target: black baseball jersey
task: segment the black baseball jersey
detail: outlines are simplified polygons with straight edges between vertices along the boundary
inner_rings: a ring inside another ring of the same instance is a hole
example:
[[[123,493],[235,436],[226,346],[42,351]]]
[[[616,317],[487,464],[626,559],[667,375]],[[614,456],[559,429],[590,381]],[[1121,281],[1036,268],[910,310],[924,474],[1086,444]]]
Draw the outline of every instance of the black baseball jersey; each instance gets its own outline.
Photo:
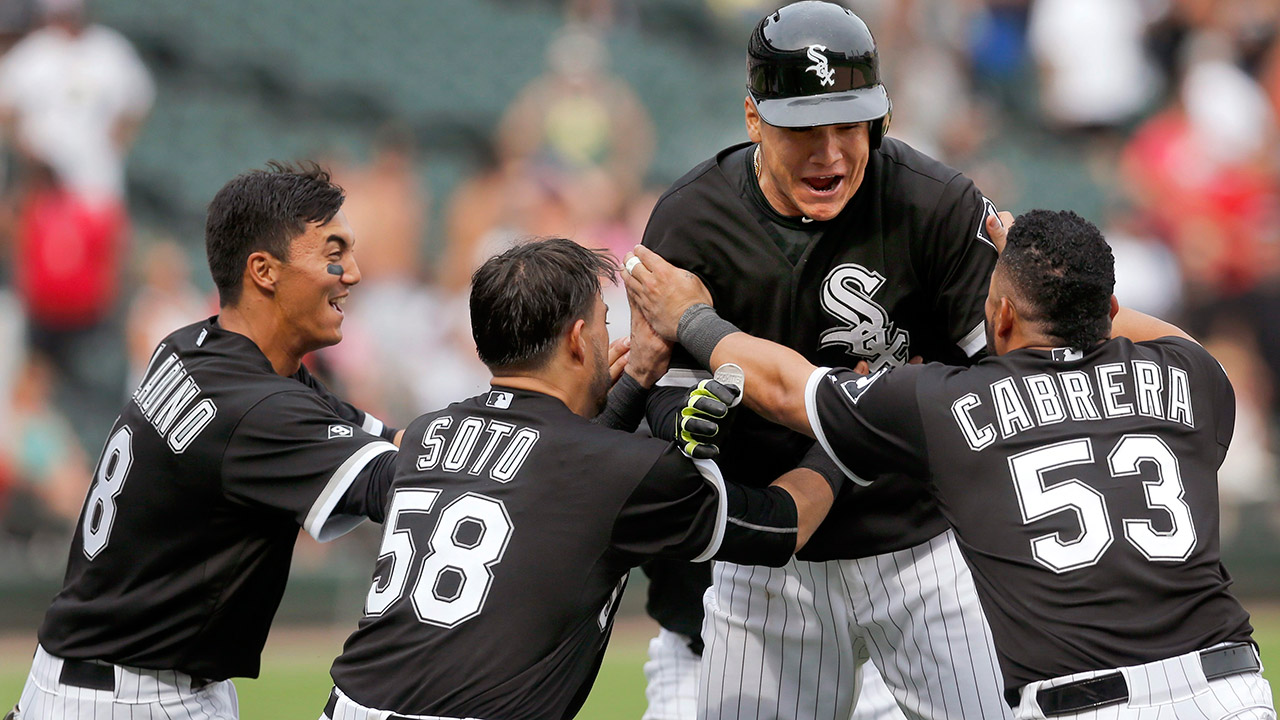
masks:
[[[904,468],[916,478],[927,478],[970,566],[993,636],[1009,696],[1031,681],[1164,659],[1223,642],[1250,640],[1249,616],[1227,590],[1231,580],[1220,561],[1217,472],[1234,431],[1234,394],[1223,369],[1195,342],[1169,337],[1150,342],[1108,341],[1085,355],[1068,349],[1025,349],[986,359],[966,370],[933,363],[864,376],[845,370],[816,370],[806,390],[810,421],[822,445],[849,469],[874,476],[887,468]]]
[[[726,525],[726,494],[714,463],[684,459],[672,443],[597,426],[570,411],[559,399],[535,392],[503,387],[414,420],[405,433],[379,558],[362,620],[331,669],[336,686],[361,705],[408,715],[518,719],[573,717],[585,699],[596,674],[630,568],[655,555],[707,560],[719,549]]]
[[[792,347],[817,365],[850,366],[865,358],[874,368],[901,365],[916,356],[962,365],[984,350],[983,303],[997,254],[982,228],[986,214],[996,211],[968,178],[889,137],[870,156],[862,184],[841,214],[828,222],[809,222],[776,214],[762,194],[751,166],[754,144],[733,146],[686,174],[657,202],[642,242],[675,265],[696,273],[708,287],[719,315],[749,333]],[[944,531],[946,525],[926,491],[900,482],[844,490],[828,518],[799,555],[804,560],[821,560],[871,556],[916,545]],[[812,441],[741,408],[718,461],[728,480],[763,487],[797,465]],[[675,359],[667,381],[681,381],[679,366],[696,367],[686,355]]]
[[[179,670],[200,678],[256,677],[268,629],[283,593],[299,526],[321,541],[350,531],[363,517],[334,512],[348,492],[364,497],[356,482],[370,482],[366,467],[396,447],[375,433],[392,436],[393,430],[330,394],[304,367],[291,377],[279,376],[255,343],[243,335],[224,330],[211,318],[173,332],[157,347],[145,376],[113,426],[101,456],[72,543],[64,585],[51,604],[38,634],[41,646],[63,658],[94,659],[143,668]],[[383,481],[389,486],[391,462]]]

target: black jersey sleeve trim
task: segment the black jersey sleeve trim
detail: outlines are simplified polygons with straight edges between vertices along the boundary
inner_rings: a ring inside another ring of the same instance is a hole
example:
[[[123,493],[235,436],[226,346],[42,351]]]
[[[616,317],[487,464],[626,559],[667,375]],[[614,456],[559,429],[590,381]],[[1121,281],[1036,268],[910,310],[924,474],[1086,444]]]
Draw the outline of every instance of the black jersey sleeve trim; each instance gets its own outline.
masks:
[[[397,451],[396,446],[389,442],[378,440],[361,447],[349,457],[333,474],[323,490],[316,499],[308,513],[303,528],[319,542],[327,542],[348,533],[364,520],[363,516],[342,515],[332,516],[332,512],[361,471],[372,459],[383,453]]]
[[[867,486],[872,484],[849,469],[840,459],[828,440],[821,423],[821,419],[818,412],[816,395],[820,383],[832,370],[828,367],[819,367],[813,371],[806,384],[805,393],[805,404],[810,426],[814,433],[816,439],[828,455],[845,474],[849,478],[858,485]]]
[[[719,551],[725,535],[728,516],[728,506],[727,491],[723,477],[718,467],[713,461],[702,459],[691,460],[708,484],[711,485],[717,497],[717,504],[715,524],[710,541],[706,549],[691,561],[698,562],[709,560]]]

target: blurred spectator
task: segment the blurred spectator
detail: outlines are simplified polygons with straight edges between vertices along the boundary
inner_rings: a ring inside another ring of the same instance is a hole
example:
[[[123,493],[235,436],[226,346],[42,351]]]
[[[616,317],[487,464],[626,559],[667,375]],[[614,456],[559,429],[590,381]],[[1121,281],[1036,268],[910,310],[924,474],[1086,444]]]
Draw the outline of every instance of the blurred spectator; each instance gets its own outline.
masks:
[[[90,479],[86,459],[67,420],[52,404],[53,368],[37,355],[28,357],[15,380],[11,400],[9,427],[0,446],[0,453],[14,480],[7,499],[2,523],[6,536],[28,546],[42,535],[52,535],[59,545],[65,544],[80,510]]]
[[[1251,339],[1251,333],[1232,321],[1205,338],[1205,346],[1222,365],[1230,378],[1237,399],[1234,437],[1219,472],[1222,513],[1222,535],[1225,541],[1240,531],[1239,522],[1241,509],[1249,505],[1272,504],[1277,500],[1277,465],[1272,446],[1268,412],[1272,399],[1272,387],[1266,370]]]
[[[130,44],[114,30],[88,23],[81,0],[40,0],[43,25],[19,42],[0,61],[0,120],[21,162],[15,250],[15,272],[28,323],[29,343],[52,361],[65,383],[58,396],[95,416],[110,417],[122,390],[124,359],[113,320],[128,227],[124,177],[124,157],[152,103],[155,91],[150,76]]]
[[[1029,43],[1040,69],[1040,96],[1045,118],[1051,126],[1066,130],[1090,130],[1119,128],[1136,118],[1156,96],[1159,79],[1145,49],[1144,36],[1151,18],[1146,14],[1142,0],[1036,0],[1031,6],[1029,25]]]
[[[335,167],[335,180],[345,189],[347,198],[343,210],[357,234],[358,255],[365,286],[419,282],[422,249],[426,240],[426,219],[429,215],[429,197],[419,178],[415,140],[411,130],[403,124],[394,123],[382,126],[375,134],[372,159],[365,167]]]
[[[192,283],[188,259],[184,251],[172,240],[164,239],[156,242],[145,249],[141,262],[140,274],[141,282],[130,304],[126,321],[126,334],[128,357],[128,388],[135,388],[149,363],[158,343],[175,328],[185,326],[217,312],[216,302],[203,297]]]
[[[92,205],[119,200],[124,197],[124,158],[155,97],[152,78],[127,40],[114,30],[87,22],[82,0],[40,0],[44,24],[15,45],[0,63],[0,115],[24,158],[49,166],[58,182]]]
[[[608,54],[600,38],[580,27],[567,27],[548,48],[548,70],[525,87],[504,114],[499,130],[499,148],[505,160],[529,160],[569,175],[596,167],[606,171],[625,199],[640,188],[651,161],[654,144],[652,125],[647,111],[624,80],[608,73]]]

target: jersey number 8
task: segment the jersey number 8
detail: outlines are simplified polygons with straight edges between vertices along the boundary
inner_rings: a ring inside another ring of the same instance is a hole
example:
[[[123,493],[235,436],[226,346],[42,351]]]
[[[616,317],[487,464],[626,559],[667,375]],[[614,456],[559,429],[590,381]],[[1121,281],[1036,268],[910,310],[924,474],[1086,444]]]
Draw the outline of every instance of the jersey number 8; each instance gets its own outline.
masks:
[[[492,568],[501,561],[513,530],[513,525],[503,503],[482,495],[466,493],[445,506],[434,525],[410,597],[418,619],[424,623],[450,628],[480,614],[494,577]],[[366,599],[365,613],[369,616],[379,616],[404,597],[416,551],[411,529],[430,515],[441,492],[436,489],[408,488],[396,490],[385,524],[377,570]]]
[[[132,432],[128,426],[122,425],[108,440],[95,473],[95,480],[84,509],[82,519],[82,536],[83,552],[91,561],[107,546],[117,511],[115,499],[121,492],[132,463]]]

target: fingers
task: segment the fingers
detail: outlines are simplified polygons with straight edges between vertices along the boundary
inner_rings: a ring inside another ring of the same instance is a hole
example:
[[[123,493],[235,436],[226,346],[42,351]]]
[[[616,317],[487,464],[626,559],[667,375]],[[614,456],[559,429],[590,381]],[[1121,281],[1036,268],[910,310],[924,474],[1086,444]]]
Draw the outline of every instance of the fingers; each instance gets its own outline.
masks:
[[[865,375],[870,374],[870,366],[868,361],[864,360],[860,360],[854,367],[853,369],[856,373]]]
[[[608,348],[608,362],[611,365],[628,352],[630,348],[631,340],[630,336],[625,336],[612,340]]]
[[[924,360],[922,355],[918,355],[910,358],[907,364],[923,364]]]

